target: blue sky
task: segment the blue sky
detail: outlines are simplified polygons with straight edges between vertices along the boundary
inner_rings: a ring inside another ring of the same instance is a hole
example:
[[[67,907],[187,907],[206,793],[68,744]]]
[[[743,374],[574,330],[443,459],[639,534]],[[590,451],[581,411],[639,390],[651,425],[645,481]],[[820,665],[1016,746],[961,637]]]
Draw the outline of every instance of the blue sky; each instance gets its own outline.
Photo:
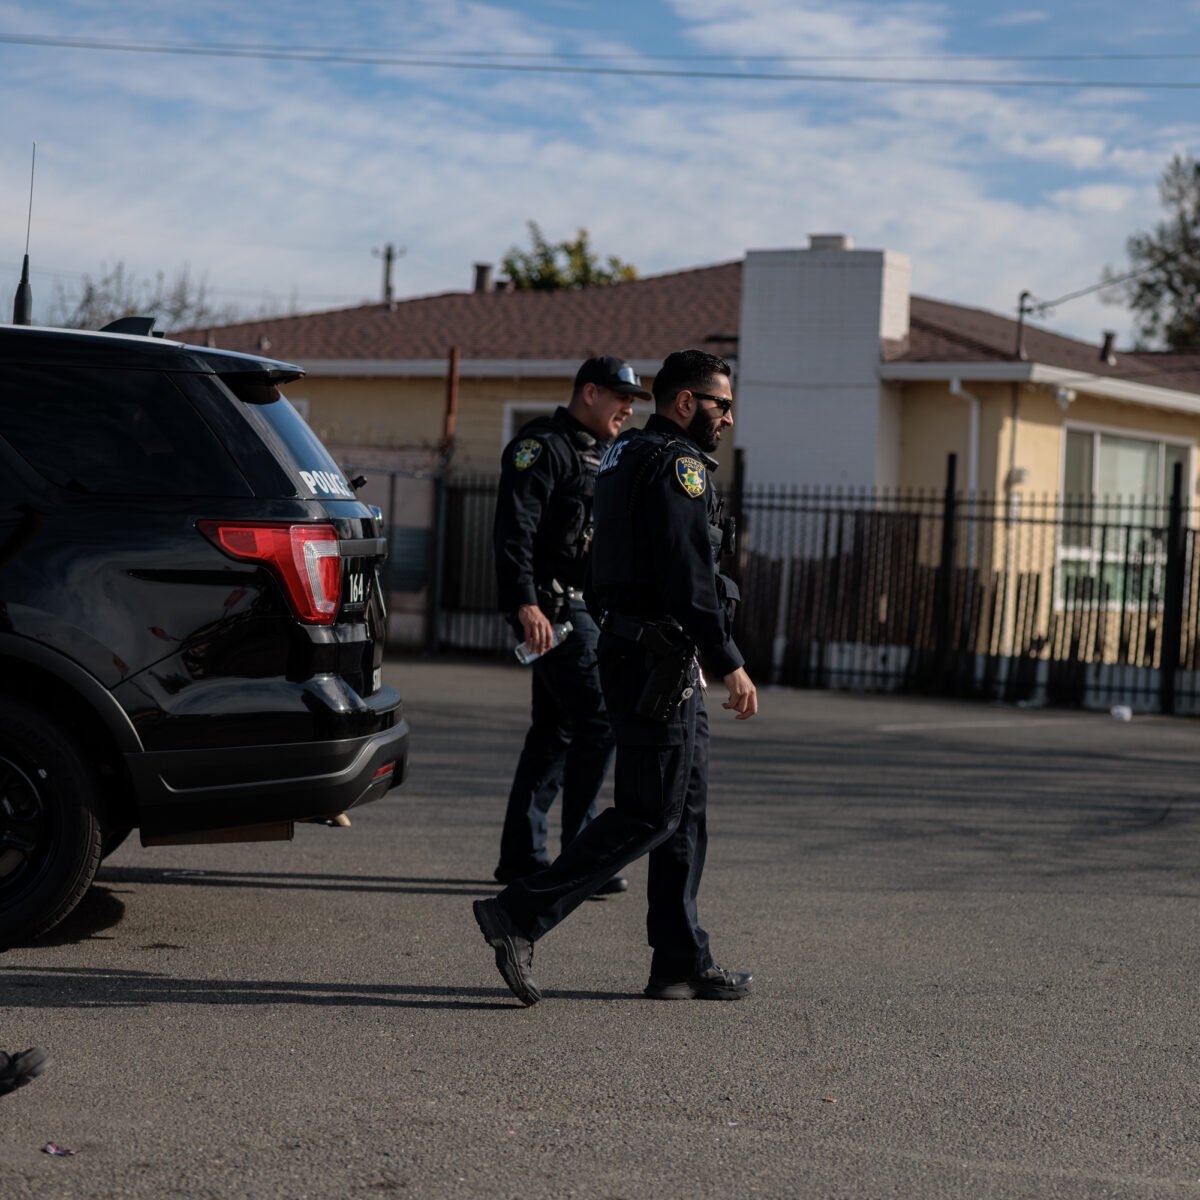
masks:
[[[322,309],[379,297],[380,264],[371,251],[389,241],[406,248],[395,272],[400,297],[468,288],[474,261],[497,261],[535,219],[553,240],[586,226],[597,250],[630,260],[645,274],[738,258],[749,248],[804,246],[810,232],[848,232],[857,244],[910,254],[915,292],[1010,313],[1022,288],[1046,299],[1082,288],[1125,263],[1124,238],[1158,219],[1157,181],[1170,154],[1200,146],[1200,91],[1151,89],[1137,84],[1200,81],[1200,58],[1164,58],[1200,47],[1200,0],[1058,0],[1047,4],[799,3],[784,0],[492,3],[351,0],[329,3],[50,0],[0,4],[0,35],[130,42],[342,48],[479,63],[485,51],[512,65],[862,75],[903,79],[978,80],[983,84],[848,83],[550,73],[175,55],[0,44],[0,311],[7,315],[24,245],[30,142],[39,143],[32,249],[35,312],[44,312],[56,286],[120,261],[143,278],[189,266],[219,300],[244,307]],[[1130,328],[1126,312],[1088,296],[1058,308],[1047,323],[1084,337]],[[1145,60],[1032,61],[944,60],[946,55],[1159,55]],[[1123,83],[1121,88],[1003,86],[1005,79]]]

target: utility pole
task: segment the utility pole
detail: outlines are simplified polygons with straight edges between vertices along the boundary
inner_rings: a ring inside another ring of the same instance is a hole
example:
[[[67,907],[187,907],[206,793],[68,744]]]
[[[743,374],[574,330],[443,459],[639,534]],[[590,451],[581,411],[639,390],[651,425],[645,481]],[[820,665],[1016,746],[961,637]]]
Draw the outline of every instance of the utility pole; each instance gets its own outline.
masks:
[[[1026,361],[1028,357],[1024,342],[1025,321],[1026,317],[1036,311],[1039,306],[1034,303],[1032,293],[1024,289],[1019,295],[1018,306],[1018,315],[1016,329],[1016,336],[1015,355],[1019,360]]]
[[[387,243],[382,250],[374,247],[372,254],[383,259],[382,303],[390,308],[394,305],[393,267],[396,259],[403,256],[406,252],[406,247],[396,247],[391,243]]]

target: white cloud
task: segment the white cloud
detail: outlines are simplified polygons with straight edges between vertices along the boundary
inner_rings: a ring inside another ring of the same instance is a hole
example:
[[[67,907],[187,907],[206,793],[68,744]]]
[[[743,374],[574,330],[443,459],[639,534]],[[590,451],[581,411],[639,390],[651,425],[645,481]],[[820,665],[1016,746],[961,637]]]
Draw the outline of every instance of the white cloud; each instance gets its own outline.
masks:
[[[690,37],[710,50],[720,50],[731,54],[780,53],[783,48],[805,55],[870,54],[902,55],[933,52],[941,46],[945,33],[938,19],[944,10],[931,4],[909,3],[890,4],[885,8],[853,1],[836,5],[790,0],[759,0],[751,5],[738,0],[669,0],[680,17],[691,24]]]
[[[1078,169],[1094,168],[1104,165],[1107,147],[1104,140],[1098,136],[1087,134],[1055,135],[1041,137],[1028,131],[1014,131],[1005,149],[1013,156],[1041,160],[1051,163],[1069,166]]]
[[[827,89],[606,78],[459,75],[412,69],[321,68],[288,63],[0,49],[0,103],[12,116],[0,133],[0,304],[8,305],[23,249],[29,140],[40,141],[33,247],[34,271],[78,274],[121,259],[144,277],[186,262],[215,289],[286,298],[295,290],[307,308],[378,296],[380,268],[369,249],[389,241],[408,247],[395,272],[400,295],[468,288],[473,261],[496,261],[535,218],[554,239],[585,225],[601,253],[616,253],[648,272],[740,257],[748,247],[803,245],[809,232],[834,229],[912,255],[918,291],[1008,312],[1022,288],[1053,296],[1093,282],[1105,264],[1121,265],[1125,236],[1155,219],[1155,182],[1172,148],[1194,145],[1200,129],[1181,120],[1158,129],[1134,105],[1116,98],[1037,96],[960,88]],[[763,53],[791,44],[831,52],[924,52],[944,45],[943,11],[927,5],[818,7],[765,0],[752,8],[719,0],[674,0],[694,45]],[[204,9],[231,26],[226,39],[265,40],[255,12],[297,44],[362,45],[366,27],[381,47],[417,38],[527,50],[555,41],[528,18],[498,5],[376,2],[355,7],[356,28],[334,8],[305,4],[289,26],[281,0],[250,8],[226,0]],[[1058,327],[1089,332],[1100,318],[1089,300],[1057,313]],[[164,22],[153,37],[172,33],[158,3],[122,6],[122,19]],[[34,274],[39,305],[50,298],[54,276]],[[81,27],[107,12],[99,6],[79,11]]]
[[[1138,190],[1131,187],[1107,184],[1098,184],[1059,190],[1051,193],[1048,198],[1050,202],[1062,209],[1081,215],[1121,213],[1131,207],[1134,201],[1140,198]]]
[[[995,27],[1010,27],[1044,23],[1051,19],[1050,14],[1040,10],[1021,10],[1002,14],[986,19],[985,25]]]

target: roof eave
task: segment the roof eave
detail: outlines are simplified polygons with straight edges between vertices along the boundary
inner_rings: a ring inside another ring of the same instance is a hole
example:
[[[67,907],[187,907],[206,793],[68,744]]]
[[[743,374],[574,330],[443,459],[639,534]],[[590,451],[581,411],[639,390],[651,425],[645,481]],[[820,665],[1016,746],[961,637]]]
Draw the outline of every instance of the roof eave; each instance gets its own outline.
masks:
[[[879,367],[880,378],[888,381],[905,382],[962,380],[968,382],[1013,382],[1069,387],[1092,395],[1139,405],[1200,415],[1200,393],[1160,387],[1109,376],[1035,362],[903,362],[881,363]]]
[[[298,356],[309,378],[445,378],[447,371],[447,359],[341,359]],[[463,357],[460,361],[459,372],[462,378],[574,378],[581,362],[581,358],[561,359],[492,359]],[[662,365],[659,359],[631,359],[629,364],[640,374],[653,374]]]
[[[1031,382],[1037,364],[1020,361],[1003,362],[965,361],[923,362],[896,361],[879,363],[880,378],[891,381],[948,381],[952,379],[972,380],[978,382]]]

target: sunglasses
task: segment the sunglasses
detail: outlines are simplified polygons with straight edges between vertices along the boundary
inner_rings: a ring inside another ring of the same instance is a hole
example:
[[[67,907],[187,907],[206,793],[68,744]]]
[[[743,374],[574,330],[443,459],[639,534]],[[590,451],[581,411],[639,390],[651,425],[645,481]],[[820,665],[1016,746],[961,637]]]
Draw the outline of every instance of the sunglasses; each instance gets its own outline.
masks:
[[[733,404],[733,400],[729,398],[696,391],[692,391],[692,395],[699,399],[705,399],[714,402],[720,410],[721,415],[726,415],[731,411]]]

